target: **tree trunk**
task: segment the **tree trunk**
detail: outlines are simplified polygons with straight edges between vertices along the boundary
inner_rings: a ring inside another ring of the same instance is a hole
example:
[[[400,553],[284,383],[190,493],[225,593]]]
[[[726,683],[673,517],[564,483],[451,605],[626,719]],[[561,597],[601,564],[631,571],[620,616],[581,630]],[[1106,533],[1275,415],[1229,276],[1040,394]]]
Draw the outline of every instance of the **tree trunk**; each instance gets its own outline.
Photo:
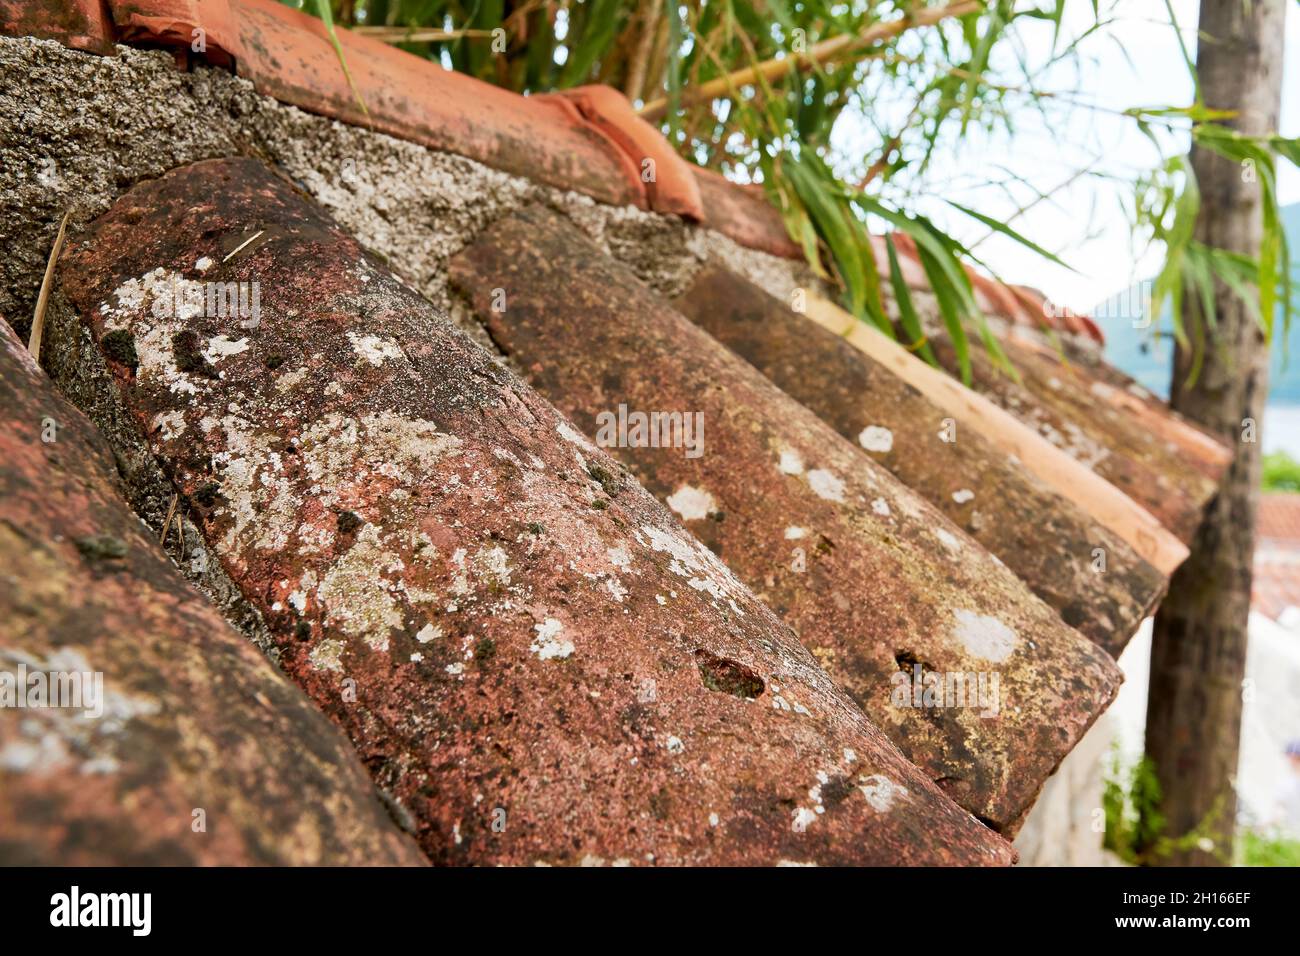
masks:
[[[1171,401],[1173,407],[1231,443],[1235,456],[1194,542],[1191,557],[1176,574],[1154,625],[1145,749],[1160,782],[1166,836],[1180,836],[1200,827],[1209,841],[1151,862],[1161,865],[1211,865],[1231,862],[1237,796],[1232,785],[1236,775],[1260,466],[1257,430],[1267,391],[1267,345],[1248,307],[1221,283],[1216,290],[1217,331],[1208,328],[1195,300],[1189,296],[1183,317],[1192,342],[1205,337],[1205,363],[1196,383],[1186,384],[1193,357],[1190,349],[1176,348]],[[1209,107],[1238,110],[1230,124],[1243,133],[1260,134],[1276,129],[1281,87],[1285,6],[1283,0],[1236,3],[1201,0],[1198,69],[1203,99]],[[1192,163],[1203,195],[1196,237],[1203,242],[1255,257],[1262,235],[1261,190],[1252,171],[1200,148],[1192,150]]]

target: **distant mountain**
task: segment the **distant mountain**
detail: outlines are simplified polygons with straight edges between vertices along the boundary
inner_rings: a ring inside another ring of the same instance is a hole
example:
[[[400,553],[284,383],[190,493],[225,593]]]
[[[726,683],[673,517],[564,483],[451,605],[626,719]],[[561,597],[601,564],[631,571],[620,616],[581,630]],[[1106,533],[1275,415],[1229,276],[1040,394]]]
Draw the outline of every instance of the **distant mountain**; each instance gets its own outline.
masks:
[[[1093,312],[1106,337],[1105,356],[1112,365],[1126,372],[1152,391],[1167,398],[1171,374],[1173,349],[1172,330],[1169,307],[1166,303],[1159,321],[1144,329],[1135,327],[1135,319],[1145,315],[1140,284],[1109,298],[1095,306]],[[1284,346],[1280,312],[1272,350],[1269,403],[1285,405],[1300,405],[1300,315],[1293,315],[1290,333]],[[1300,271],[1300,202],[1282,208],[1282,216],[1289,243],[1294,269]],[[1158,328],[1161,334],[1157,339],[1154,334]]]

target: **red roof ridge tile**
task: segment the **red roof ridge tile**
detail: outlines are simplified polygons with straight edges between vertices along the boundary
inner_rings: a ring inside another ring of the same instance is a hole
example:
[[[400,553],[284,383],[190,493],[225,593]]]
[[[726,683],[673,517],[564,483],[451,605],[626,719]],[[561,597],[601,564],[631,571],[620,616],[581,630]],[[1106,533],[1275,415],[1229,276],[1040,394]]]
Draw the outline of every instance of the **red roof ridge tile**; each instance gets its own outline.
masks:
[[[699,185],[692,174],[692,165],[680,156],[662,134],[636,113],[625,96],[613,87],[602,85],[589,85],[537,96],[542,100],[560,100],[572,102],[582,119],[597,127],[614,142],[633,165],[633,174],[646,188],[649,207],[656,212],[677,214],[697,221],[705,218]]]
[[[203,0],[202,5],[196,0],[107,0],[106,5],[117,29],[119,43],[141,42],[202,53],[205,60],[215,65],[228,67],[244,55],[240,37],[228,0]],[[193,50],[201,38],[203,50]]]

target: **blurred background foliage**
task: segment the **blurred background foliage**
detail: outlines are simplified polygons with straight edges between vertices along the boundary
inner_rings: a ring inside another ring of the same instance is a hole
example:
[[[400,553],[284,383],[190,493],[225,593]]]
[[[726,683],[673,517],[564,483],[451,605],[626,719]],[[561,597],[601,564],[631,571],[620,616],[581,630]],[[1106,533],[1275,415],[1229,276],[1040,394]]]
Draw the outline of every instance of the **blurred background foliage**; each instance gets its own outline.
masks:
[[[976,337],[1012,375],[977,306],[963,263],[982,266],[978,256],[916,211],[915,196],[934,157],[957,150],[974,131],[1014,133],[1017,118],[1032,110],[1066,123],[1072,111],[1099,108],[1080,100],[1081,90],[1061,87],[1059,66],[1078,56],[1081,43],[1111,22],[1113,8],[1092,0],[846,0],[639,0],[282,0],[331,21],[494,84],[527,94],[601,82],[622,90],[647,120],[658,125],[682,156],[742,183],[760,183],[815,271],[840,290],[843,306],[932,361],[899,269],[877,262],[868,231],[901,230],[914,240],[945,327],[964,369],[969,365],[969,341]],[[1185,342],[1182,303],[1190,295],[1205,309],[1213,328],[1213,281],[1216,277],[1250,302],[1268,334],[1278,311],[1289,325],[1293,289],[1284,263],[1289,261],[1273,189],[1276,156],[1300,162],[1300,142],[1278,138],[1246,139],[1230,128],[1231,113],[1196,101],[1124,112],[1155,142],[1164,161],[1116,186],[1137,241],[1162,247],[1164,264],[1156,283],[1153,310],[1171,300],[1175,335]],[[1211,248],[1192,239],[1200,199],[1185,151],[1192,142],[1252,166],[1265,198],[1265,240],[1256,258]],[[1065,263],[1009,223],[953,202],[956,211],[1060,264]],[[1022,29],[1028,23],[1052,29],[1051,56],[1030,56]],[[1060,30],[1066,2],[1086,6],[1091,27],[1068,38]],[[837,137],[838,124],[851,113],[855,136]],[[1078,175],[1114,178],[1081,165]],[[898,302],[891,322],[884,305],[890,296]],[[1051,193],[1038,192],[1033,204],[1051,200]],[[1183,47],[1188,68],[1195,77],[1192,55]]]

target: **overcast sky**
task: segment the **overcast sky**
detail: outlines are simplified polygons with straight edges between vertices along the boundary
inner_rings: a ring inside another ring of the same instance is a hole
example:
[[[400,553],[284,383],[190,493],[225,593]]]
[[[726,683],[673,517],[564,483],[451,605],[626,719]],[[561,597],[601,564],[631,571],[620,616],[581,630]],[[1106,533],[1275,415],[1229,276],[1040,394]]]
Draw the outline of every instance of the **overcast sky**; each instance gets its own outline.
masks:
[[[937,193],[998,218],[1008,218],[1034,195],[1027,186],[1016,188],[1014,196],[980,183],[1000,177],[999,168],[1010,170],[1044,192],[1068,180],[1081,167],[1095,161],[1097,169],[1120,171],[1151,168],[1157,157],[1153,147],[1130,120],[1100,111],[1074,109],[1068,128],[1047,128],[1028,105],[1014,138],[977,136],[956,156],[950,156],[927,177],[936,195],[918,200],[917,207],[964,241],[977,242],[990,231],[953,211]],[[1007,280],[1037,286],[1062,303],[1082,310],[1126,287],[1136,278],[1149,278],[1159,266],[1159,256],[1135,256],[1125,216],[1117,204],[1120,189],[1083,176],[1050,203],[1044,202],[1014,220],[1016,230],[1061,255],[1079,274],[1058,267],[998,234],[979,243],[976,251]],[[1138,106],[1188,105],[1193,99],[1192,86],[1162,0],[1103,1],[1103,10],[1112,9],[1119,21],[1084,41],[1083,56],[1044,88],[1072,88],[1078,75],[1079,98],[1113,111]],[[1300,3],[1288,0],[1281,134],[1300,137]],[[1051,49],[1051,26],[1034,24],[1023,34],[1030,58],[1046,58]],[[1300,202],[1300,171],[1282,160],[1278,173],[1281,203]],[[1196,0],[1175,0],[1173,6],[1190,49],[1195,49]],[[1072,37],[1091,23],[1090,3],[1068,3],[1064,34]],[[837,145],[849,152],[862,134],[848,116],[836,129]],[[872,109],[889,108],[877,102]]]

